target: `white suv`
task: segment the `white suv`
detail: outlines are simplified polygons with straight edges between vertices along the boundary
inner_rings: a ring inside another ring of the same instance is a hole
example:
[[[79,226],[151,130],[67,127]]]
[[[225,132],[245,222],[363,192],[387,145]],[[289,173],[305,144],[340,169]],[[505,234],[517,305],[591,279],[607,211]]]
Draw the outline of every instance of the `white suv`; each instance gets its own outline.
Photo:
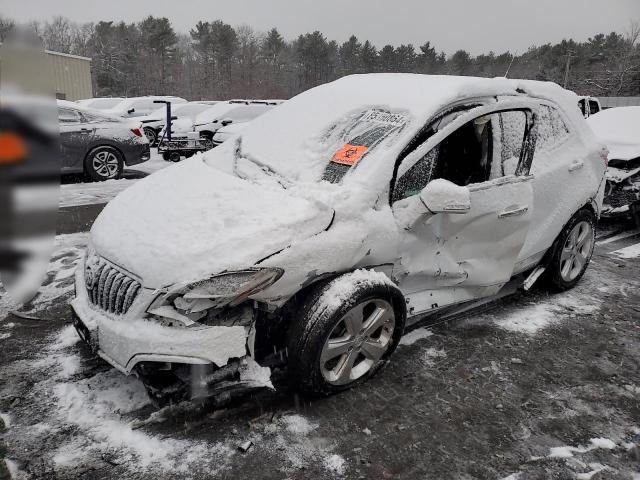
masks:
[[[75,274],[77,296],[72,303],[78,330],[102,357],[124,373],[136,372],[147,379],[161,371],[188,385],[189,364],[207,373],[197,384],[214,379],[254,386],[270,384],[267,367],[281,363],[298,389],[326,393],[342,390],[370,377],[390,358],[406,326],[429,316],[439,317],[503,293],[514,284],[530,286],[538,277],[555,291],[574,287],[586,270],[594,245],[594,226],[602,205],[606,155],[576,107],[577,96],[553,84],[527,81],[399,74],[354,75],[307,91],[257,119],[237,137],[214,150],[158,172],[135,184],[109,203],[93,225],[88,255]]]

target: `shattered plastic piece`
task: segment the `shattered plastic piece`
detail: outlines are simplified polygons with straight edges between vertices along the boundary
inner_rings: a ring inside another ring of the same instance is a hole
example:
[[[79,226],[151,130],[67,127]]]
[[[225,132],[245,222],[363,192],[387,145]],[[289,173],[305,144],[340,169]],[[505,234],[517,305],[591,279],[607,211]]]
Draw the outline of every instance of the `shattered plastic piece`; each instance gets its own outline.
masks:
[[[248,440],[238,445],[237,449],[243,453],[245,453],[253,446],[253,442],[249,440]]]

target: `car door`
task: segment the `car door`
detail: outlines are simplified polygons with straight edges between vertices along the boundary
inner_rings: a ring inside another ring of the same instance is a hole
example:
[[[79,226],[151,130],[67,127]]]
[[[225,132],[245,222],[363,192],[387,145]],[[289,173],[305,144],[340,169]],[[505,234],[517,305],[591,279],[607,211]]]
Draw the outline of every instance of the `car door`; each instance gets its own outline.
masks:
[[[89,146],[94,136],[94,128],[85,119],[79,111],[71,108],[63,107],[58,107],[58,113],[60,146],[62,171],[73,171],[82,170],[83,166],[83,162]]]
[[[405,203],[410,202],[429,181],[441,178],[469,189],[471,208],[464,214],[428,214],[404,230],[399,260],[395,267],[395,274],[409,302],[409,310],[415,314],[452,304],[494,294],[511,278],[517,258],[526,238],[530,224],[532,204],[532,178],[529,174],[535,139],[532,131],[536,110],[536,103],[524,100],[497,103],[472,109],[446,121],[446,126],[441,127],[443,119],[438,119],[432,137],[405,158],[399,168],[392,195],[394,213]]]
[[[535,176],[534,193],[534,202],[536,206],[533,215],[533,221],[536,227],[530,231],[520,256],[518,270],[523,270],[538,262],[574,213],[585,204],[590,197],[585,185],[597,185],[600,179],[594,177],[594,171],[590,168],[584,145],[579,135],[575,134],[572,124],[559,107],[547,101],[540,101],[539,114],[537,118],[537,137],[536,148],[530,172]]]

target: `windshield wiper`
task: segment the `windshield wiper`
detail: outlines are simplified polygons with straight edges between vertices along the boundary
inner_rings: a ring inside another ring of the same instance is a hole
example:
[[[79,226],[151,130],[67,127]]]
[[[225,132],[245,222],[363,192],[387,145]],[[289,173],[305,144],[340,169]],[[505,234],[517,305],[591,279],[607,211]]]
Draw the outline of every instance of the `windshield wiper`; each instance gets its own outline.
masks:
[[[255,165],[262,171],[275,179],[283,189],[287,189],[292,183],[282,175],[275,171],[268,165],[248,155],[242,153],[241,148],[241,143],[242,137],[238,137],[234,151],[233,168],[233,174],[248,181],[248,178],[240,173],[238,166],[238,161],[241,159],[247,160]]]

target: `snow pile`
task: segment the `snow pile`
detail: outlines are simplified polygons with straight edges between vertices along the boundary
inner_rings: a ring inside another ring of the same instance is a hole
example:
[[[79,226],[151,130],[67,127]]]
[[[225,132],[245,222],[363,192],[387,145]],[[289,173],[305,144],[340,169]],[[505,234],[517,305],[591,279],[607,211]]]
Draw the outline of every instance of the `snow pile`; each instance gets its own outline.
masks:
[[[606,143],[609,150],[609,160],[629,160],[640,157],[640,107],[636,106],[629,107],[620,107],[603,110],[587,119],[588,124],[599,138]]]
[[[418,341],[429,337],[433,335],[432,331],[424,327],[422,327],[413,330],[405,334],[400,340],[399,345],[406,345],[404,346],[412,345]]]
[[[87,183],[66,184],[60,186],[60,207],[66,207],[93,204],[106,203],[113,199],[116,195],[137,182],[137,179],[112,179],[101,182]]]

